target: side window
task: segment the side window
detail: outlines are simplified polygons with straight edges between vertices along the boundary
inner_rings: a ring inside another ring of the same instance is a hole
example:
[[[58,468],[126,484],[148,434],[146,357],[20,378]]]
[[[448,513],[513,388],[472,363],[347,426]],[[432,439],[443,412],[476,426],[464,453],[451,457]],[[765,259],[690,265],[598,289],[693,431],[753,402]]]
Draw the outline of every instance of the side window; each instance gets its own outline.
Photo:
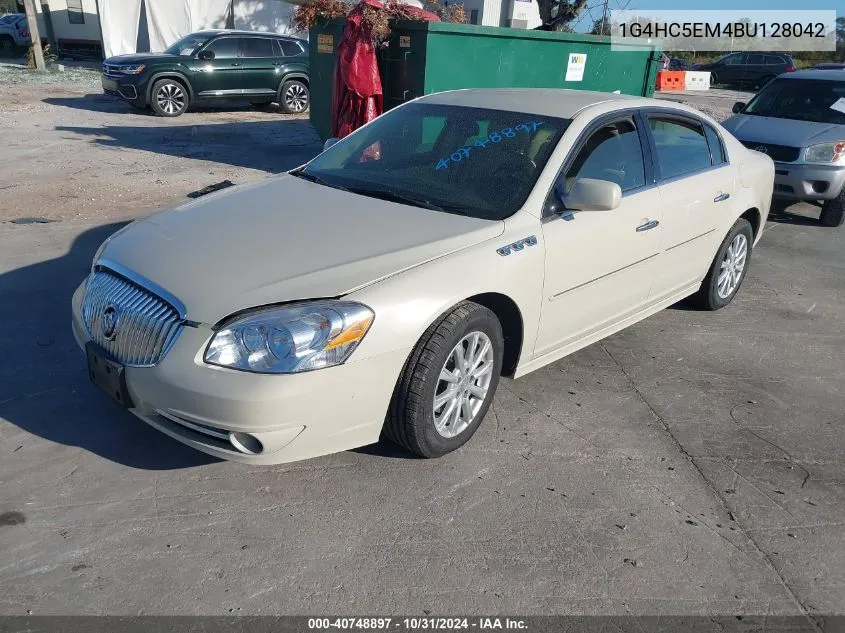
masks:
[[[761,54],[748,54],[747,57],[747,64],[752,65],[764,65],[764,56]]]
[[[655,143],[661,179],[669,179],[703,169],[711,166],[711,158],[709,146],[703,130],[701,124],[691,121],[676,119],[665,119],[649,117],[649,123]]]
[[[283,56],[295,56],[300,55],[303,51],[299,44],[295,42],[283,40],[276,40],[281,48]]]
[[[270,58],[274,57],[272,40],[265,38],[245,38],[241,40],[242,56],[246,58]]]
[[[566,174],[566,188],[567,192],[577,178],[589,178],[612,181],[620,185],[622,192],[645,186],[645,169],[642,148],[637,130],[632,120],[625,119],[605,125],[593,132],[578,153],[573,163]]]
[[[704,126],[705,133],[709,146],[713,165],[719,165],[727,162],[725,151],[721,140],[717,132],[709,124]]]
[[[215,59],[226,59],[238,57],[238,39],[229,37],[230,38],[221,38],[214,41],[205,49],[214,52],[215,56]]]
[[[725,63],[728,65],[740,65],[745,63],[746,56],[743,54],[736,54],[738,55],[733,55],[727,58]]]
[[[786,63],[782,57],[778,56],[770,55],[766,56],[766,65],[782,65]]]

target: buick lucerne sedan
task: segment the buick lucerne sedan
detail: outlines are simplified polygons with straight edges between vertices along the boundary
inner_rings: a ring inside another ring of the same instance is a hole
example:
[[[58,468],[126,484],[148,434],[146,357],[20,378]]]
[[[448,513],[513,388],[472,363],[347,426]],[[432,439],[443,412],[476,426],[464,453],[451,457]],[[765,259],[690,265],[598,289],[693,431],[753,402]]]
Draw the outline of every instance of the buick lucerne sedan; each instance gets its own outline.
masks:
[[[267,180],[218,192],[130,224],[109,238],[96,253],[90,273],[73,296],[73,327],[94,383],[138,417],[179,441],[219,457],[253,463],[289,462],[375,443],[383,436],[423,457],[443,456],[468,441],[486,416],[501,376],[518,378],[688,297],[705,311],[729,305],[740,287],[769,211],[775,173],[771,158],[746,148],[710,118],[682,105],[614,94],[534,89],[456,91],[425,96],[396,108],[336,143],[303,167]]]

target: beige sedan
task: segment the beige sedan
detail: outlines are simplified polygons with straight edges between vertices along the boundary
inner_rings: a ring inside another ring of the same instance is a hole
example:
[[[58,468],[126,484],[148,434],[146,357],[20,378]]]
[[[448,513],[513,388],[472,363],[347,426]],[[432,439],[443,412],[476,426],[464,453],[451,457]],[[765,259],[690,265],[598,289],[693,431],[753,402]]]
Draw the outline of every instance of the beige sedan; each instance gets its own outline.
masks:
[[[713,120],[685,106],[613,94],[548,90],[468,90],[429,95],[398,107],[329,148],[305,166],[259,183],[230,189],[132,223],[107,240],[96,254],[90,274],[73,296],[73,327],[94,383],[144,421],[181,442],[222,458],[265,464],[298,460],[375,443],[382,435],[419,455],[436,458],[468,442],[484,419],[501,376],[518,378],[686,298],[707,311],[727,306],[739,290],[769,211],[774,175],[772,160],[743,146]]]

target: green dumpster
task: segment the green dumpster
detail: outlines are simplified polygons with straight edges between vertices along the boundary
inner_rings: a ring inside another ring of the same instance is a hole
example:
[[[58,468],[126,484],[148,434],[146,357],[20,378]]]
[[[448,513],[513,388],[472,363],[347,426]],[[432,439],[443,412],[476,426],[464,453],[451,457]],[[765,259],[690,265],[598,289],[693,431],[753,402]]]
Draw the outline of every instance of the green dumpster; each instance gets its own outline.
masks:
[[[660,54],[659,44],[647,44],[621,52],[611,52],[611,37],[434,22],[401,21],[395,24],[389,45],[379,53],[379,65],[383,87],[385,110],[425,94],[455,89],[518,87],[561,88],[604,91],[644,96],[653,95]],[[310,30],[310,78],[311,98],[310,121],[323,140],[331,135],[331,107],[335,53],[345,25],[345,19],[335,19]]]

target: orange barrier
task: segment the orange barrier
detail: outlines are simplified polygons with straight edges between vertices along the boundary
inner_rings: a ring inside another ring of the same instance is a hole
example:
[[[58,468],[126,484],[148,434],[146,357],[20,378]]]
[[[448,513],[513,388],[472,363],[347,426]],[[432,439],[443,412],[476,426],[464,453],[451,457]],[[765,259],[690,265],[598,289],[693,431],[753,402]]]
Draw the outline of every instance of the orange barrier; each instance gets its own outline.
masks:
[[[677,71],[659,70],[657,74],[657,80],[656,87],[658,91],[681,91],[685,90],[686,80],[686,73],[683,71]]]

